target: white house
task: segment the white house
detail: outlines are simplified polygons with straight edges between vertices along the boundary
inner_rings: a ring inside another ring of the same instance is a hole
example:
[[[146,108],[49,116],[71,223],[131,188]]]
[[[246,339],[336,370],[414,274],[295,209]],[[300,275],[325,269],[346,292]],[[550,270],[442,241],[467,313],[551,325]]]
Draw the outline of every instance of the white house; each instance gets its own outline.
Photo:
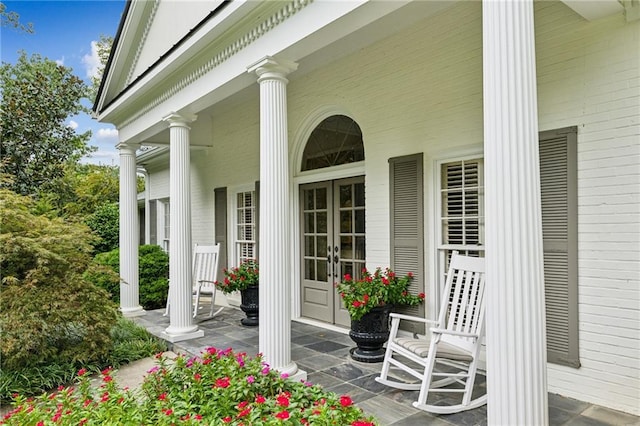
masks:
[[[304,376],[290,356],[290,319],[346,328],[348,319],[332,286],[345,273],[380,266],[416,273],[415,289],[427,293],[427,305],[413,313],[433,317],[449,252],[455,249],[486,257],[488,287],[486,350],[489,424],[547,424],[547,391],[640,415],[640,6],[636,0],[565,1],[369,1],[365,0],[213,1],[133,1],[127,3],[94,109],[100,121],[116,124],[120,136],[121,180],[121,236],[122,312],[140,316],[137,285],[138,216],[135,179],[137,168],[144,167],[148,179],[146,239],[170,250],[173,309],[166,338],[176,341],[202,335],[190,314],[191,244],[221,241],[226,266],[258,255],[261,271],[260,320],[260,349],[273,367],[290,374]]]

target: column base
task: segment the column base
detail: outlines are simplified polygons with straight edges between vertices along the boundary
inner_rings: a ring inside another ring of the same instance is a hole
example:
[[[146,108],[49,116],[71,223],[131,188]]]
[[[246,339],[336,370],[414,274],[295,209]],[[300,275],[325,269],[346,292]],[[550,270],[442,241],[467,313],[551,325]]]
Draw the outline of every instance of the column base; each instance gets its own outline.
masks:
[[[293,362],[287,366],[283,368],[279,368],[275,367],[273,369],[277,371],[281,374],[287,374],[287,378],[291,380],[298,381],[307,381],[307,372],[303,370],[298,369],[298,365]]]
[[[120,309],[124,317],[130,318],[131,317],[135,317],[142,316],[146,314],[146,311],[140,306],[136,306],[138,307],[127,308],[121,307]]]
[[[306,382],[308,377],[306,371],[298,369],[295,374],[289,376],[288,379],[297,382]]]
[[[160,337],[172,343],[193,339],[199,338],[204,336],[204,332],[196,327],[192,327],[181,329],[175,329],[171,330],[171,326],[161,333]]]

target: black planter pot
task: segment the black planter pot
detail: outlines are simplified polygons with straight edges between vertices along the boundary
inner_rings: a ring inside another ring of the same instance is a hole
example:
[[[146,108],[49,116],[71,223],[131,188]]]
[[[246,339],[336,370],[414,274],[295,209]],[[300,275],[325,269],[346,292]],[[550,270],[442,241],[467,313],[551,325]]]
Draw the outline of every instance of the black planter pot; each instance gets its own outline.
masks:
[[[241,291],[241,303],[240,307],[243,312],[245,312],[247,318],[241,320],[242,325],[247,326],[259,326],[259,285],[252,285]]]
[[[388,340],[390,332],[389,327],[389,315],[392,309],[392,305],[386,305],[373,308],[370,312],[366,314],[359,320],[351,320],[351,329],[349,333],[350,338],[357,344],[356,348],[351,349],[350,353],[354,360],[362,362],[371,363],[382,362],[385,354],[384,343]]]

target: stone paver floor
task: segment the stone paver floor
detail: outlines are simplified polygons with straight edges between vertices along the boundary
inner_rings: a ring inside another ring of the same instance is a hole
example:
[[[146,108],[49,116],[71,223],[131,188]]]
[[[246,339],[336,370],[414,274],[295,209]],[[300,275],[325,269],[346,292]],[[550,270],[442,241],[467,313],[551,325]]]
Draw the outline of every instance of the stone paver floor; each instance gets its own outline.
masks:
[[[347,334],[293,321],[291,327],[291,358],[302,369],[306,371],[310,382],[322,385],[325,389],[341,394],[349,394],[358,406],[368,414],[375,415],[382,425],[399,426],[430,425],[442,426],[461,425],[487,425],[486,407],[450,415],[433,415],[414,408],[410,403],[417,399],[417,391],[402,391],[384,386],[374,381],[379,372],[381,364],[369,364],[353,361],[349,355],[349,350],[355,346]],[[196,318],[196,322],[205,335],[200,338],[176,343],[169,349],[198,356],[206,347],[228,348],[254,355],[258,352],[258,327],[243,327],[239,320],[245,316],[239,309],[226,308],[213,319]],[[582,426],[640,425],[640,418],[632,415],[549,393],[549,424],[553,426]],[[169,317],[163,317],[164,310],[154,310],[134,319],[158,337],[169,324]],[[483,391],[484,380],[479,380],[478,391]]]

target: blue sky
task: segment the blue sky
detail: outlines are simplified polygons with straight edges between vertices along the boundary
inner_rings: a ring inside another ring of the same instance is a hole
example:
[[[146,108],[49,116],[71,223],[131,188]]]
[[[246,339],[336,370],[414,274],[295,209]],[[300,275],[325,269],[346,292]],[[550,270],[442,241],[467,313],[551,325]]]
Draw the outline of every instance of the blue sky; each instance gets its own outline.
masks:
[[[0,36],[0,55],[3,62],[15,63],[22,49],[29,55],[37,53],[73,69],[74,74],[89,83],[89,77],[97,64],[97,57],[91,43],[98,40],[101,35],[115,36],[125,4],[125,0],[90,0],[42,1],[25,0],[19,1],[2,1],[9,11],[19,13],[21,24],[32,23],[36,33],[30,34],[22,33],[4,27]],[[118,156],[115,147],[117,140],[117,132],[112,125],[99,123],[88,115],[83,114],[69,118],[68,124],[75,127],[77,132],[92,130],[92,137],[89,144],[98,147],[98,151],[83,161],[98,164],[118,165]]]

